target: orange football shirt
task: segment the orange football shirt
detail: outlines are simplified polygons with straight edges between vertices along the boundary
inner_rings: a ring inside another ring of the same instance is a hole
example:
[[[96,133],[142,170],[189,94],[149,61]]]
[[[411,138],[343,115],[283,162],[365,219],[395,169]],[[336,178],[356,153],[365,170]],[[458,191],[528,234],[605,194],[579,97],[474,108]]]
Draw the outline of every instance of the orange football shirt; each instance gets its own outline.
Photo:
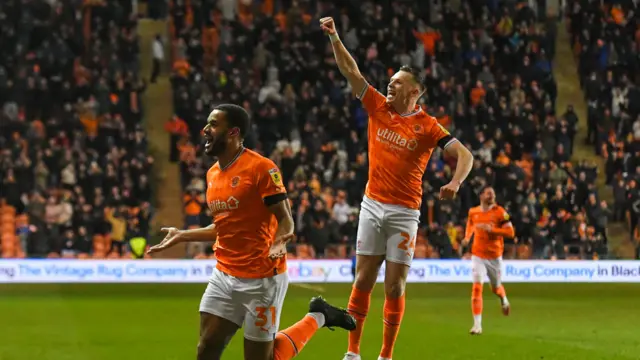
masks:
[[[504,240],[503,236],[497,235],[475,227],[476,224],[487,224],[496,227],[501,227],[510,221],[510,217],[504,208],[498,205],[497,204],[485,211],[479,206],[474,207],[469,210],[467,224],[465,234],[465,238],[470,239],[473,233],[472,254],[484,259],[495,259],[503,256],[504,246]]]
[[[245,149],[240,155],[225,168],[221,169],[218,162],[211,167],[207,174],[207,186],[206,201],[213,215],[213,221],[217,230],[217,240],[214,246],[217,262],[217,268],[224,273],[241,278],[265,278],[286,272],[286,258],[272,260],[268,257],[270,248],[274,241],[278,224],[276,218],[264,203],[264,199],[270,196],[286,193],[280,171],[272,161],[253,151]]]
[[[422,201],[422,179],[427,165],[434,148],[438,146],[444,149],[456,141],[438,122],[435,118],[425,113],[418,105],[411,114],[399,115],[386,101],[386,97],[368,84],[359,97],[369,116],[368,131],[368,143],[369,177],[365,192],[365,196],[382,203],[403,206],[412,209],[419,209]]]

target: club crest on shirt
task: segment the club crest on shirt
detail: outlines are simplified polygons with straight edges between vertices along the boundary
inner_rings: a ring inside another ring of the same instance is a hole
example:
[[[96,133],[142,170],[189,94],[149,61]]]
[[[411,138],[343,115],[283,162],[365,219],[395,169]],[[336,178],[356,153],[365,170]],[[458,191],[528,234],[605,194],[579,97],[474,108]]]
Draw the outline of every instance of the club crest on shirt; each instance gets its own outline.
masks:
[[[236,176],[231,179],[231,187],[233,188],[237,187],[240,181],[240,177],[238,176]]]
[[[415,124],[413,128],[414,132],[417,134],[421,134],[423,131],[423,127],[419,124]]]
[[[278,169],[277,168],[273,168],[269,170],[269,173],[274,184],[278,186],[282,186],[283,185],[282,178]]]

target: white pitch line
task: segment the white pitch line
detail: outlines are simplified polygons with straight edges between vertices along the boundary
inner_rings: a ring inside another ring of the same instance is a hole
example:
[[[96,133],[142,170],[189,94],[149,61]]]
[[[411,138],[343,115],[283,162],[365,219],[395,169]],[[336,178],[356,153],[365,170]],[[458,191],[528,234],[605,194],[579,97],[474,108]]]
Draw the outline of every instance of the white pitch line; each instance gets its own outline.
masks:
[[[290,285],[304,289],[309,290],[315,291],[316,292],[323,293],[326,291],[325,288],[319,285],[315,285],[303,283],[292,283],[294,284],[290,284]]]

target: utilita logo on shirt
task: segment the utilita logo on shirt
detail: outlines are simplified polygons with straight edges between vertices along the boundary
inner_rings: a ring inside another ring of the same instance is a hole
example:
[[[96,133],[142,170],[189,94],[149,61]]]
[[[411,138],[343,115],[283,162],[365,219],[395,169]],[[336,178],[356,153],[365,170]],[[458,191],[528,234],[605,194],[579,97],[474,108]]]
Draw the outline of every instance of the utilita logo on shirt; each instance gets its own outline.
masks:
[[[228,211],[237,209],[239,206],[239,200],[232,196],[230,196],[226,201],[217,199],[208,202],[209,209],[215,214],[216,213]]]
[[[385,128],[381,128],[377,130],[377,135],[376,140],[385,144],[386,144],[392,148],[399,149],[407,149],[413,152],[418,146],[417,140],[413,139],[407,139],[395,132],[391,130]]]

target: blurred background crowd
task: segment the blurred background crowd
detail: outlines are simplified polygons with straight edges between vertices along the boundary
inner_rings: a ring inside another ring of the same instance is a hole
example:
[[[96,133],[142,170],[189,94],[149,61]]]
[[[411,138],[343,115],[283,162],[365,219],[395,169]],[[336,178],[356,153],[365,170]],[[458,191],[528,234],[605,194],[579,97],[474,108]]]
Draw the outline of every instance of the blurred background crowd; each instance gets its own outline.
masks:
[[[344,258],[353,255],[359,206],[367,180],[367,115],[336,68],[330,44],[318,27],[319,17],[334,16],[342,39],[370,83],[384,92],[389,76],[405,63],[423,69],[428,89],[420,105],[473,151],[476,159],[472,173],[454,201],[441,201],[434,195],[449,179],[456,162],[436,150],[426,171],[416,258],[468,258],[469,246],[462,243],[467,211],[478,203],[478,190],[487,184],[495,187],[499,203],[510,211],[517,237],[508,240],[504,258],[591,259],[611,257],[610,222],[622,222],[628,239],[638,240],[640,155],[640,108],[635,103],[640,34],[634,2],[568,1],[563,17],[547,16],[544,2],[453,1],[181,0],[149,2],[148,15],[155,19],[169,18],[167,36],[157,35],[149,48],[141,48],[137,28],[139,17],[131,1],[19,0],[0,2],[0,221],[2,257],[141,257],[147,241],[152,241],[151,225],[155,211],[154,158],[150,155],[145,122],[168,131],[166,160],[178,164],[185,228],[207,226],[212,220],[204,199],[204,176],[214,160],[202,155],[201,130],[213,106],[226,101],[242,105],[252,116],[253,128],[245,144],[272,158],[280,167],[289,192],[298,237],[289,249],[291,258]],[[557,34],[566,24],[571,40],[557,46],[573,47],[588,113],[582,120],[572,105],[557,107],[559,87],[553,71]],[[171,62],[170,81],[174,111],[163,119],[145,119],[143,95],[162,76],[167,58]],[[196,244],[187,249],[187,257],[214,258],[210,244]],[[139,52],[151,52],[152,72],[141,74]],[[593,151],[583,160],[575,161],[577,148],[587,143]],[[587,138],[578,136],[581,124],[588,124]],[[607,185],[598,183],[604,173]]]
[[[567,6],[573,50],[578,62],[578,74],[588,108],[588,133],[586,142],[593,147],[594,153],[605,158],[606,184],[612,188],[614,196],[613,219],[626,222],[630,237],[635,240],[637,247],[640,240],[640,189],[637,184],[640,179],[640,93],[636,85],[640,78],[640,62],[638,50],[640,46],[640,14],[634,2],[612,2],[603,7],[597,2],[570,1]],[[636,257],[640,258],[639,248],[636,247]]]
[[[131,1],[108,1],[106,5],[93,7],[91,2],[73,1],[1,1],[0,6],[0,104],[2,108],[0,119],[0,218],[2,257],[58,257],[119,256],[128,250],[126,243],[131,238],[148,236],[152,194],[150,176],[154,160],[147,154],[147,142],[141,120],[143,116],[140,100],[146,86],[138,73],[137,16],[131,16]]]

